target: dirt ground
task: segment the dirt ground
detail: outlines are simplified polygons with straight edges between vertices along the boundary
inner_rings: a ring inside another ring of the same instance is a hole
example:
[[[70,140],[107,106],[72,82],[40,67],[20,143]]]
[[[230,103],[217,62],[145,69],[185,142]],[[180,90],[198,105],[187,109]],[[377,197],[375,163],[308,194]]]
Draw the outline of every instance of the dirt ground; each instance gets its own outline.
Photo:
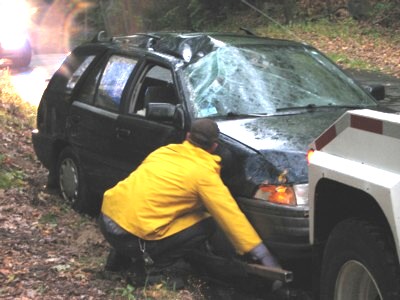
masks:
[[[159,286],[146,289],[134,289],[127,284],[125,275],[104,272],[103,267],[108,251],[108,247],[99,231],[95,220],[78,214],[68,207],[61,199],[56,191],[45,189],[47,172],[36,159],[31,144],[31,128],[16,118],[12,120],[0,118],[0,155],[2,166],[20,177],[16,183],[18,187],[7,189],[0,189],[0,299],[172,299],[203,299],[200,289],[203,283],[194,278],[190,284],[192,291],[188,290],[173,292]]]
[[[129,286],[129,274],[104,272],[104,265],[109,249],[99,230],[95,219],[78,214],[67,205],[58,194],[58,191],[46,189],[47,171],[37,160],[32,147],[31,138],[31,126],[22,121],[19,115],[6,119],[0,105],[0,167],[10,172],[18,179],[14,181],[15,188],[0,189],[0,299],[44,299],[181,299],[185,300],[204,299],[244,299],[257,300],[258,297],[243,293],[226,284],[211,282],[207,279],[194,274],[188,278],[186,289],[178,291],[168,289],[162,284],[140,288]]]
[[[19,187],[4,190],[0,189],[0,299],[83,299],[102,299],[109,298],[110,292],[119,286],[118,282],[107,280],[102,277],[101,267],[106,251],[106,247],[99,233],[93,220],[78,215],[62,203],[58,195],[45,189],[47,172],[36,160],[31,145],[30,134],[30,128],[25,126],[19,130],[13,130],[18,125],[12,122],[7,122],[0,130],[0,137],[3,142],[0,146],[0,153],[7,153],[7,166],[25,172]]]

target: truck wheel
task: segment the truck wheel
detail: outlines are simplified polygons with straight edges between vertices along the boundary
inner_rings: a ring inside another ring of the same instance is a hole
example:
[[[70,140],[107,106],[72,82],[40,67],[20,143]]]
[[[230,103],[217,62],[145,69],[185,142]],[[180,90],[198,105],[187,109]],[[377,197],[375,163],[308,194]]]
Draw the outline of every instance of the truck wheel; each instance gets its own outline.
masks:
[[[77,156],[70,147],[66,147],[61,153],[59,157],[57,168],[58,172],[58,177],[60,192],[64,200],[72,206],[72,208],[79,212],[86,212],[85,209],[86,205],[85,200],[87,192],[84,180],[84,177],[79,164],[79,160]]]
[[[358,219],[349,219],[338,224],[333,230],[326,245],[322,264],[321,287],[321,299],[364,300],[375,299],[400,299],[400,277],[399,262],[395,254],[395,250],[388,238],[388,234],[380,227],[366,221]]]

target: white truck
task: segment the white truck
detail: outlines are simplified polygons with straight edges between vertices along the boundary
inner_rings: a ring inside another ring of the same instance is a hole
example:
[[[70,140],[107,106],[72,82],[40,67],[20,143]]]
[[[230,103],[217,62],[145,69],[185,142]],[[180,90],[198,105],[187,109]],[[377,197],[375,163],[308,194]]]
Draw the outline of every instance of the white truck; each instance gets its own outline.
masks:
[[[314,276],[313,282],[315,290],[314,299],[366,300],[371,299],[400,299],[400,268],[399,264],[400,250],[400,115],[369,110],[353,110],[346,113],[340,118],[318,138],[311,145],[309,155],[310,230],[310,240],[315,250],[313,258]]]

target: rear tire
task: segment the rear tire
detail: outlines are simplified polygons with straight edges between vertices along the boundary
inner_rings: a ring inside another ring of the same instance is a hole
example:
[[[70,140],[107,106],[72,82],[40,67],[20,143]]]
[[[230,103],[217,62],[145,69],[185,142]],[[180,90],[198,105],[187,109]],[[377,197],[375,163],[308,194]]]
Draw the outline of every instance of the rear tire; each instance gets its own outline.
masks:
[[[82,172],[78,157],[73,151],[70,147],[66,147],[60,154],[57,166],[57,171],[60,193],[64,200],[75,210],[79,212],[88,212],[86,200],[87,192],[84,176],[83,172]]]
[[[394,299],[400,299],[400,275],[399,264],[394,247],[393,247],[388,234],[381,227],[360,219],[349,219],[338,224],[333,230],[328,240],[323,257],[321,281],[321,299],[361,300]]]
[[[32,49],[30,44],[29,41],[26,41],[26,43],[23,49],[22,48],[22,53],[20,57],[15,59],[13,62],[13,66],[19,68],[24,68],[29,66],[31,62],[32,56]]]

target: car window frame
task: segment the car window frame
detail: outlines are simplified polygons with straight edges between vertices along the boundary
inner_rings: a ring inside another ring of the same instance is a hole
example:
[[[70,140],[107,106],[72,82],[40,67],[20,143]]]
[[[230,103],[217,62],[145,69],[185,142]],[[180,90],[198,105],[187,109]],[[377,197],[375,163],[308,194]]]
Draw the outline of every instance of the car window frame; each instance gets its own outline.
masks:
[[[73,96],[78,89],[82,82],[84,82],[87,75],[90,71],[99,61],[104,54],[105,49],[93,48],[77,48],[67,56],[63,62],[55,73],[50,80],[48,84],[48,89],[51,90],[62,91],[62,93],[66,95]],[[67,86],[68,83],[71,79],[74,73],[82,64],[85,59],[90,56],[94,56],[93,60],[90,63],[86,69],[82,73],[72,89],[68,89]],[[80,58],[85,57],[80,63],[76,65],[76,58]]]
[[[96,54],[90,54],[86,56],[81,57],[85,57],[78,66],[72,73],[70,77],[67,81],[65,88],[66,93],[72,93],[78,83],[87,70],[89,69],[93,62],[96,58]],[[80,71],[83,67],[84,66],[84,68],[78,75],[76,75],[78,71]],[[85,67],[84,65],[85,63],[86,63]],[[91,60],[88,62],[86,61]]]
[[[113,113],[121,113],[125,101],[126,95],[129,90],[132,83],[132,79],[135,77],[137,72],[140,67],[140,57],[133,55],[129,55],[125,53],[117,52],[107,52],[95,65],[93,65],[87,72],[84,80],[81,80],[81,84],[76,91],[74,95],[74,100],[91,106],[97,109],[101,109]],[[130,59],[136,60],[136,64],[126,82],[123,91],[122,90],[119,106],[117,110],[112,110],[102,106],[96,105],[96,98],[98,94],[99,88],[100,83],[104,73],[106,67],[112,56],[117,56],[124,57]],[[85,82],[87,82],[95,77],[99,77],[95,81],[94,88],[93,86],[94,92],[92,98],[90,102],[80,99],[83,86]]]
[[[124,106],[124,114],[134,117],[138,117],[145,118],[145,114],[139,114],[134,112],[138,104],[139,95],[142,90],[143,86],[143,81],[145,80],[146,76],[151,69],[157,66],[164,68],[170,71],[171,75],[172,83],[179,104],[183,102],[179,94],[178,83],[174,70],[173,66],[162,61],[156,59],[152,59],[147,57],[141,61],[136,71],[134,79],[132,83],[132,87],[128,94],[126,98],[126,102]]]
[[[122,107],[123,102],[123,98],[124,98],[126,94],[126,90],[127,90],[131,81],[131,78],[133,78],[137,68],[139,61],[139,59],[125,54],[119,53],[111,53],[107,58],[105,61],[101,70],[100,76],[97,81],[93,105],[98,108],[113,112],[120,112]],[[100,86],[104,77],[106,69],[109,63],[113,57],[118,57],[127,59],[135,61],[135,64],[124,84],[124,86],[121,92],[119,97],[120,97],[117,109],[115,109],[115,110],[110,107],[99,105],[99,103],[95,100],[99,100],[99,96]]]

